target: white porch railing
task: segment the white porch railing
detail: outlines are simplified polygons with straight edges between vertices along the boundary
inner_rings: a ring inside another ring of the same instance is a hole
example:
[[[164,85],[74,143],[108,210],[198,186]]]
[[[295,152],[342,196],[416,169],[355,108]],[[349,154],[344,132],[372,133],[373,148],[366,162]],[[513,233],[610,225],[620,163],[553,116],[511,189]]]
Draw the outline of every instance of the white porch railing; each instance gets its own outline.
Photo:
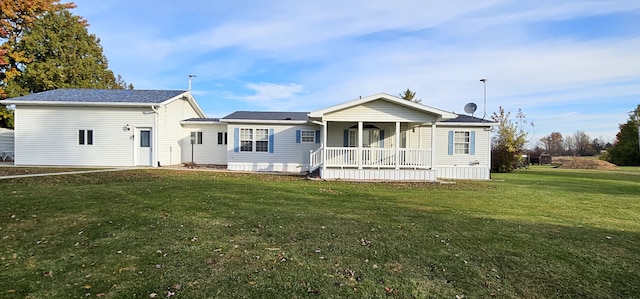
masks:
[[[432,167],[431,154],[431,149],[410,149],[404,148],[400,149],[390,148],[364,148],[360,151],[358,148],[348,147],[330,147],[326,149],[326,161],[322,161],[324,147],[310,152],[310,172],[320,167],[324,164],[327,167],[350,168],[396,168],[419,168],[423,169]]]

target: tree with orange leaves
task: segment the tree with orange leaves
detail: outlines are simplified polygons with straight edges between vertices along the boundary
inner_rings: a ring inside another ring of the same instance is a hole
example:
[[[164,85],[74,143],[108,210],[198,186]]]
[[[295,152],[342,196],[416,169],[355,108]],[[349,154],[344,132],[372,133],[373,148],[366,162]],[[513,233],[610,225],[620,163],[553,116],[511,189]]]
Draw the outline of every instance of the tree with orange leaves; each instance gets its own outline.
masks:
[[[30,62],[30,58],[26,56],[24,52],[15,50],[18,43],[23,37],[27,29],[41,16],[47,12],[57,11],[76,7],[74,3],[60,3],[60,0],[13,0],[11,1],[0,1],[0,40],[2,43],[0,46],[0,99],[6,98],[5,88],[8,81],[20,74],[20,65]]]

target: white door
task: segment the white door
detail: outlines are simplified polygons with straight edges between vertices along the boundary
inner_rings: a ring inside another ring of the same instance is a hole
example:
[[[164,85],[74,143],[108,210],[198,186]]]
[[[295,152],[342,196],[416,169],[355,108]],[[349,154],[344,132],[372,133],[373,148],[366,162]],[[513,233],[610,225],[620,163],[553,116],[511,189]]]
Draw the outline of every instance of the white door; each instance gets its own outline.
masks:
[[[138,128],[137,133],[136,152],[136,166],[152,166],[152,162],[151,129],[149,128]]]

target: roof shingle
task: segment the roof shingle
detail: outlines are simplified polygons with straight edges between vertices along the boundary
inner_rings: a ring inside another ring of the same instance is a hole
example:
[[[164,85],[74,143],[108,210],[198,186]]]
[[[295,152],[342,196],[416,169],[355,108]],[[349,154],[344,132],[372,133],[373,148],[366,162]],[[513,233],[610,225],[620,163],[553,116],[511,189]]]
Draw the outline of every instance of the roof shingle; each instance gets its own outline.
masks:
[[[309,112],[269,112],[247,111],[238,111],[224,117],[223,119],[228,120],[258,120],[281,121],[307,121]]]
[[[17,102],[51,102],[106,103],[147,103],[152,104],[161,103],[186,92],[181,90],[136,90],[96,89],[55,89],[57,90],[44,91],[10,99],[9,100]]]

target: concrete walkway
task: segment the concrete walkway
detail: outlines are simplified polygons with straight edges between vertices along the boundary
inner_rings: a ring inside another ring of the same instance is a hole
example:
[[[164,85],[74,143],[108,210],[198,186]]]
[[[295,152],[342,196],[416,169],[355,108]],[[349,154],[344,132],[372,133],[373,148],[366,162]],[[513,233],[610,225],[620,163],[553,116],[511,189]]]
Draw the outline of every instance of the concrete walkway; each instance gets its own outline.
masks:
[[[48,173],[28,174],[18,175],[0,176],[0,180],[5,179],[12,179],[21,178],[34,177],[53,176],[64,175],[77,174],[94,173],[105,172],[118,171],[129,170],[132,168],[114,168],[110,169],[91,170],[81,171],[76,171],[60,172]]]

